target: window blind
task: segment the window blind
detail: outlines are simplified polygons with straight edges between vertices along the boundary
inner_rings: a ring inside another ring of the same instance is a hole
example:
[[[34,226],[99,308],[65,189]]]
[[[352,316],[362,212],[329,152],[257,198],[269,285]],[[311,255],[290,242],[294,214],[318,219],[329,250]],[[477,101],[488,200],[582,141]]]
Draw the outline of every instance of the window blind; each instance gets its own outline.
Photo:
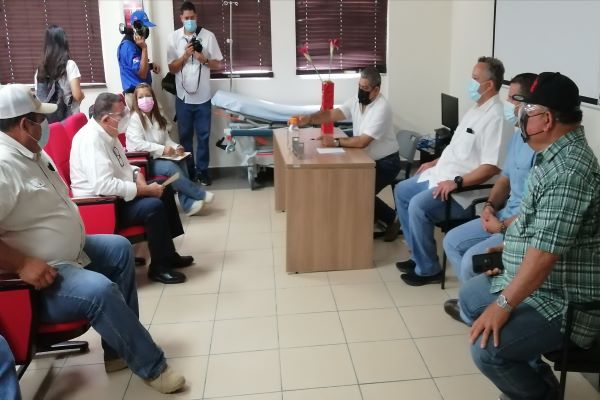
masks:
[[[102,52],[98,6],[98,0],[0,0],[0,56],[3,61],[0,65],[0,82],[4,84],[9,83],[33,83],[34,75],[41,58],[45,32],[48,26],[54,24],[60,26],[65,30],[69,43],[71,57],[75,62],[80,70],[82,83],[104,83],[105,79]]]
[[[387,8],[387,0],[295,0],[296,29],[296,48],[308,45],[308,51],[317,69],[322,73],[329,71],[329,40],[339,38],[339,50],[335,50],[331,67],[332,72],[357,71],[365,67],[370,66],[377,68],[382,73],[386,72]],[[298,51],[296,60],[297,74],[314,74],[314,70],[302,54]]]

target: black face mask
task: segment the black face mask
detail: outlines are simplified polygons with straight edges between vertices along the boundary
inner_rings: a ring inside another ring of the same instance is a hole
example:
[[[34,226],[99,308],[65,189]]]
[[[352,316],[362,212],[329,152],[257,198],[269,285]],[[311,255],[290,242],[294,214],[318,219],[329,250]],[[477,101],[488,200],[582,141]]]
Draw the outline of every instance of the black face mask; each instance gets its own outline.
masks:
[[[367,105],[371,103],[371,101],[369,98],[370,92],[359,88],[358,91],[358,97],[359,103],[363,105]]]

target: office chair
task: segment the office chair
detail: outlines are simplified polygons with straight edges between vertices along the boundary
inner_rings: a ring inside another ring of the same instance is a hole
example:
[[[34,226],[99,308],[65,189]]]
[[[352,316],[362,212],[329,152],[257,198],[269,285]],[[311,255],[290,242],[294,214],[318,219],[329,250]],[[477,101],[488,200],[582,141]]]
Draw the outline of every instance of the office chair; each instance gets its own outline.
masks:
[[[574,317],[575,312],[579,312],[584,313],[592,311],[600,311],[600,301],[592,301],[594,302],[576,303],[569,303],[567,309],[564,339],[562,349],[552,352],[543,355],[545,358],[554,363],[554,370],[561,372],[560,377],[560,390],[558,400],[564,400],[567,376],[567,372],[581,372],[600,373],[600,342],[597,337],[593,345],[590,349],[583,349],[576,346],[570,341],[571,334],[573,329]]]
[[[401,169],[391,185],[392,195],[393,197],[395,186],[402,181],[410,178],[410,173],[411,173],[418,142],[420,138],[419,134],[413,131],[407,130],[400,130],[396,136],[399,147],[399,152]],[[374,238],[378,238],[384,236],[385,232],[374,232]],[[398,234],[402,234],[402,230],[400,229]],[[396,207],[394,204],[394,208],[396,211]]]
[[[73,350],[83,353],[88,351],[90,345],[85,341],[73,341],[69,340],[80,336],[86,332],[90,326],[88,321],[84,319],[59,323],[40,323],[38,319],[37,307],[38,299],[38,292],[13,274],[0,274],[0,333],[7,341],[15,359],[15,363],[20,366],[17,370],[17,376],[21,378],[35,355],[40,353]]]
[[[476,209],[477,205],[486,202],[489,196],[487,195],[473,199],[470,206],[472,210],[472,215],[466,218],[452,218],[451,213],[452,197],[454,194],[470,192],[470,191],[490,189],[493,187],[493,184],[481,184],[479,185],[474,185],[462,188],[462,189],[453,191],[450,195],[448,201],[445,202],[445,219],[435,225],[441,229],[441,232],[445,234],[452,229],[472,220],[478,217]],[[445,289],[447,262],[447,256],[444,250],[443,255],[441,288]]]

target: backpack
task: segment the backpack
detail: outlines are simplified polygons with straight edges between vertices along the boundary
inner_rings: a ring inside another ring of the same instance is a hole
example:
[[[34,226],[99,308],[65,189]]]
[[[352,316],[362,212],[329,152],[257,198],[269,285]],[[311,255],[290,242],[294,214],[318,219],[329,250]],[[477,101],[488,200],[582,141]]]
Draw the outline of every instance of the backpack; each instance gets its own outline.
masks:
[[[37,81],[36,95],[41,102],[57,104],[58,108],[54,113],[47,115],[48,123],[59,122],[65,119],[69,116],[69,110],[70,108],[63,90],[58,81],[47,80],[46,82]]]

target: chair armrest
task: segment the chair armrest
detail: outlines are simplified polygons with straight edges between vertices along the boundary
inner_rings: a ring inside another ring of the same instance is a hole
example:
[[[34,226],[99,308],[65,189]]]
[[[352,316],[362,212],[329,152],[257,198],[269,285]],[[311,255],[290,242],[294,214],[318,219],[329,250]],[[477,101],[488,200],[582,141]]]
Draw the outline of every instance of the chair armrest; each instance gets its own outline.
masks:
[[[490,189],[495,185],[493,184],[481,184],[477,185],[473,185],[462,187],[461,189],[457,189],[451,192],[451,194],[462,193],[477,190]]]
[[[13,273],[0,273],[0,291],[22,289],[31,289],[32,287],[21,279],[17,274]]]
[[[75,197],[71,199],[77,206],[92,204],[102,204],[113,203],[117,201],[118,197],[116,196],[96,196],[92,197]]]
[[[144,157],[148,159],[150,157],[150,153],[145,151],[126,151],[126,153],[125,153],[127,158],[136,157]]]

